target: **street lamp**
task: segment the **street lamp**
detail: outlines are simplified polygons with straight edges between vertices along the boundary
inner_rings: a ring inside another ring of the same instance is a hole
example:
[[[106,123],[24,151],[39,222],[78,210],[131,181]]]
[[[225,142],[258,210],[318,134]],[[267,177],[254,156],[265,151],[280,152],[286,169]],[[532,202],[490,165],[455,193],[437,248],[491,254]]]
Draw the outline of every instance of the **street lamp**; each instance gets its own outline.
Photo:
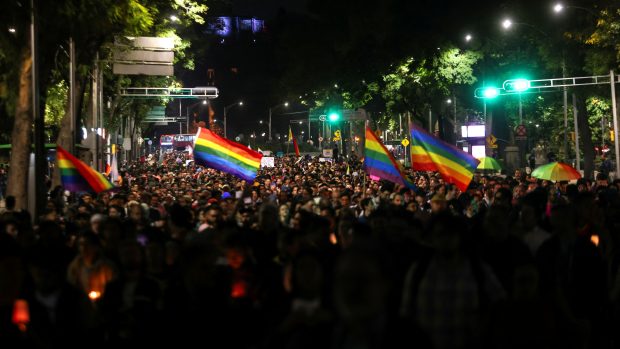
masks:
[[[16,29],[12,27],[11,26],[8,30],[9,32],[14,34],[15,32],[16,34]]]
[[[189,124],[190,120],[189,115],[189,110],[194,107],[200,104],[205,105],[209,104],[208,103],[207,100],[204,100],[197,102],[187,107],[186,108],[186,119],[187,117],[186,124],[186,132],[190,133],[189,132]],[[181,110],[178,112],[181,113]]]
[[[242,101],[238,101],[240,102],[230,104],[230,105],[224,107],[224,138],[227,138],[227,111],[228,109],[238,105],[239,106],[243,106],[243,102]]]
[[[170,19],[172,22],[176,22],[180,20],[179,19],[176,15],[172,15],[171,14]]]
[[[564,5],[563,3],[559,2],[554,4],[553,9],[554,13],[558,14],[564,11],[564,9],[570,8],[573,9],[577,9],[585,11],[594,16],[596,16],[596,14],[590,9],[584,7],[569,5]]]
[[[537,31],[546,37],[549,37],[549,35],[536,26],[533,25],[528,23],[522,22],[514,22],[509,18],[507,18],[503,20],[501,24],[504,30],[508,30],[514,26],[515,25],[527,26]]]
[[[472,39],[473,38],[471,34],[466,34],[465,39],[466,42],[470,42]]]
[[[286,102],[270,107],[269,110],[268,131],[268,141],[271,142],[272,138],[272,114],[273,110],[274,110],[281,106],[288,107],[289,103],[287,102]]]

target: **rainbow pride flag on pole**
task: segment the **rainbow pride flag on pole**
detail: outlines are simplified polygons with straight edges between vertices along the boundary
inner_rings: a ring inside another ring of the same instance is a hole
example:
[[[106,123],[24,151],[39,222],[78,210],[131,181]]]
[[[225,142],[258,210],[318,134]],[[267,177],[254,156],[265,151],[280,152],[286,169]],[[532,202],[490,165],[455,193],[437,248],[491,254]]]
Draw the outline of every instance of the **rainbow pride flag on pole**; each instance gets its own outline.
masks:
[[[67,190],[75,192],[84,191],[99,193],[113,188],[114,186],[100,173],[83,162],[76,158],[60,146],[57,146],[57,151],[56,155],[62,183],[63,187]]]
[[[411,125],[411,156],[412,166],[415,170],[422,171],[438,171],[445,182],[455,184],[461,191],[465,191],[472,179],[479,161],[470,155],[431,135],[418,126]]]
[[[370,128],[366,127],[364,166],[369,175],[411,188],[411,189],[415,189],[415,185],[406,177],[401,168],[389,151],[385,147]]]
[[[260,166],[262,154],[243,145],[229,140],[219,136],[208,129],[204,128],[199,128],[194,145],[194,159],[196,164],[215,169],[234,175],[249,182],[253,181]]]

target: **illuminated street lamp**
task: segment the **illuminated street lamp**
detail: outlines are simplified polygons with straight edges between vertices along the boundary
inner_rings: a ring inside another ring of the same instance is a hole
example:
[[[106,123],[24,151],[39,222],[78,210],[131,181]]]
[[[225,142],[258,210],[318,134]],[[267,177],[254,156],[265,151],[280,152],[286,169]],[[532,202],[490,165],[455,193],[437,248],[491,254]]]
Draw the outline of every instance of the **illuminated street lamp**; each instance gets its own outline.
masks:
[[[233,103],[229,105],[224,107],[224,136],[226,139],[227,135],[227,110],[235,106],[243,106],[243,102],[242,101],[238,101],[240,102]]]
[[[269,108],[269,112],[268,129],[268,140],[271,141],[272,139],[272,111],[281,106],[288,107],[289,103],[287,102],[283,102],[285,103],[279,104]]]
[[[510,29],[512,27],[513,23],[511,19],[510,19],[507,18],[502,21],[502,27],[505,29]]]

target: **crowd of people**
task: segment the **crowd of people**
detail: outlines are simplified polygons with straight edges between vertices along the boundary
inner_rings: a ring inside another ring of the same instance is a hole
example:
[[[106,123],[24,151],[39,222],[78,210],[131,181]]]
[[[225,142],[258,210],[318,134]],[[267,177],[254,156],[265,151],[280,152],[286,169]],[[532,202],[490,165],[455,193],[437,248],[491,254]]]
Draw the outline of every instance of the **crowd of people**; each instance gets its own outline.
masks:
[[[0,344],[4,348],[88,348],[197,346],[239,348],[610,348],[620,347],[620,180],[610,182],[604,175],[571,183],[539,181],[517,170],[512,176],[477,173],[465,193],[445,181],[436,173],[406,171],[416,185],[414,190],[383,181],[372,181],[365,175],[362,162],[320,162],[318,158],[277,158],[273,168],[262,168],[252,184],[170,154],[162,161],[148,161],[125,164],[121,170],[122,187],[104,193],[69,193],[58,187],[51,190],[44,214],[33,221],[26,211],[15,210],[13,197],[6,198],[6,209],[0,216]]]

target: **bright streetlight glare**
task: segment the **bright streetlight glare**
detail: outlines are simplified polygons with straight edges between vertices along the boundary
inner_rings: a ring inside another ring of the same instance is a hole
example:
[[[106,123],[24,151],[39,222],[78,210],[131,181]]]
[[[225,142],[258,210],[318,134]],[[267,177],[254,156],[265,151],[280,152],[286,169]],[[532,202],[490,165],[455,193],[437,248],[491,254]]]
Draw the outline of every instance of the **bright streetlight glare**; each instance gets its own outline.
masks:
[[[262,124],[264,122],[261,120],[260,119],[259,124]]]
[[[513,22],[509,19],[505,19],[502,23],[502,27],[505,29],[509,29],[512,26]]]
[[[472,40],[472,35],[468,34],[465,36],[465,41],[468,42]]]
[[[7,30],[11,33],[15,33],[16,31],[16,29],[11,27],[12,28],[10,28]]]
[[[452,102],[452,100],[451,99],[447,99],[446,103],[449,104],[453,103]]]
[[[284,105],[286,107],[288,107],[289,103],[287,102],[285,102]]]
[[[560,13],[564,8],[564,6],[560,3],[556,3],[553,7],[553,11],[556,13]]]
[[[302,124],[304,122],[300,121],[299,120],[299,124]]]
[[[204,105],[208,104],[207,103],[207,100],[205,100],[201,103]]]
[[[264,131],[261,135],[263,137],[266,135]]]
[[[338,88],[338,84],[334,84],[334,88]]]
[[[174,22],[179,21],[179,18],[177,16],[173,15],[171,15],[170,18],[170,20]]]

